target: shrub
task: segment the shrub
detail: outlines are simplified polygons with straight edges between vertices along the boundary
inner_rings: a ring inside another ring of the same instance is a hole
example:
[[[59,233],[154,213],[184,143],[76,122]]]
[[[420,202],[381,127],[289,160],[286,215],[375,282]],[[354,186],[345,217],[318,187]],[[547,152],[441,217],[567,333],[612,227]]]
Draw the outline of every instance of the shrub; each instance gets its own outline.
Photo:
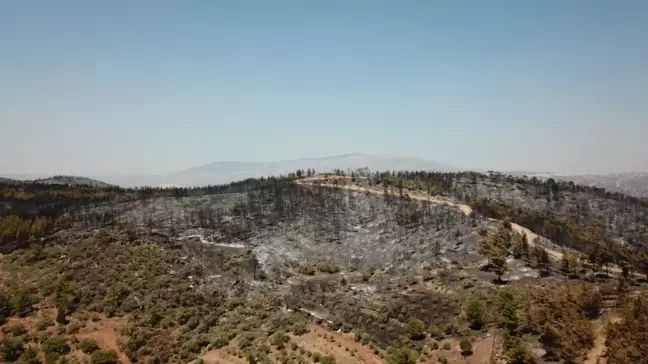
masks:
[[[509,364],[531,364],[536,363],[534,359],[526,344],[520,337],[511,335],[505,332],[504,339],[505,354],[509,359]]]
[[[443,339],[445,335],[444,336],[444,332],[442,329],[435,325],[432,325],[428,330],[430,336],[438,340]]]
[[[19,364],[41,364],[41,360],[38,357],[38,353],[35,349],[29,348],[27,348],[22,355],[19,360]]]
[[[13,314],[14,314],[20,317],[24,317],[28,315],[33,311],[34,297],[30,294],[24,290],[20,290],[13,295],[10,300],[11,307]]]
[[[7,333],[11,333],[12,336],[17,337],[15,336],[20,336],[26,334],[28,331],[25,326],[19,323],[2,329],[3,332]]]
[[[431,345],[431,349],[434,350],[438,350],[439,348],[439,343],[437,341],[433,341]]]
[[[416,364],[418,357],[418,353],[415,351],[405,346],[398,347],[394,346],[390,346],[388,349],[387,354],[385,361],[388,364]]]
[[[84,339],[79,342],[78,347],[83,353],[87,354],[91,354],[96,351],[100,349],[96,341],[89,339]]]
[[[341,321],[336,319],[330,325],[329,323],[329,327],[332,331],[336,331],[342,328],[342,323]]]
[[[324,364],[335,364],[336,362],[335,358],[332,356],[325,356],[321,358],[321,363]]]
[[[408,329],[410,337],[414,340],[420,340],[424,338],[425,337],[424,332],[425,327],[423,322],[420,320],[416,318],[412,317],[410,317],[408,321]]]
[[[24,344],[21,340],[11,339],[0,340],[0,358],[8,362],[12,362],[16,360],[23,354],[24,350]]]
[[[240,349],[251,346],[252,343],[254,339],[254,335],[252,333],[246,332],[241,334],[238,340],[238,345]]]
[[[362,337],[361,344],[366,345],[368,345],[370,341],[370,338],[368,334],[363,334]]]
[[[443,364],[447,364],[448,363],[448,359],[444,356],[442,356],[438,358],[439,363]]]
[[[2,292],[0,292],[0,324],[4,323],[7,318],[11,316],[12,312],[11,303],[9,297]]]
[[[53,337],[46,340],[41,346],[42,350],[46,353],[55,353],[63,355],[70,352],[70,347],[67,343],[65,339],[61,337]]]
[[[66,325],[68,323],[66,317],[67,312],[67,308],[64,304],[60,304],[58,308],[56,318],[56,322],[62,325]]]
[[[599,317],[603,308],[602,296],[599,290],[592,288],[588,286],[583,286],[579,299],[583,313],[589,318],[592,319]]]
[[[500,323],[510,331],[516,331],[520,323],[520,319],[518,313],[521,307],[520,301],[516,292],[512,287],[506,287],[499,291],[498,300],[498,308],[500,316]]]
[[[449,342],[445,342],[443,345],[443,349],[446,350],[450,350],[451,348],[451,344]]]
[[[118,364],[121,362],[118,360],[117,353],[113,350],[99,350],[92,353],[91,358],[91,364]]]
[[[301,321],[299,321],[293,325],[293,329],[292,330],[295,335],[300,336],[305,334],[309,332],[308,328],[305,322]]]
[[[316,264],[315,265],[320,272],[332,274],[334,273],[338,273],[340,270],[340,268],[332,262],[330,261],[318,261],[314,263]]]
[[[228,345],[230,343],[229,342],[228,338],[223,335],[218,335],[211,343],[213,348],[218,349],[219,349]]]
[[[38,331],[42,331],[54,325],[54,322],[52,318],[48,316],[44,316],[37,321],[35,327]]]
[[[321,355],[318,353],[314,353],[312,359],[313,357],[313,362],[316,363],[320,362],[321,358]]]
[[[286,343],[291,339],[286,335],[285,335],[283,331],[278,331],[274,334],[273,334],[270,341],[271,345],[275,346],[276,348],[280,350],[284,348],[285,343]]]
[[[78,333],[81,327],[81,324],[77,321],[73,321],[67,325],[67,329],[66,330],[67,334],[74,334]]]
[[[189,352],[190,353],[198,353],[205,347],[209,344],[209,340],[208,340],[206,335],[200,334],[191,338],[190,340],[186,341],[184,345],[183,344],[183,349]]]
[[[473,299],[467,304],[465,311],[466,316],[472,328],[477,330],[482,328],[486,321],[486,305],[484,301],[479,299]]]
[[[298,269],[298,272],[305,275],[310,275],[310,276],[314,275],[316,271],[314,267],[312,265],[305,263],[301,265],[300,265]]]
[[[456,324],[452,323],[450,323],[445,326],[444,332],[446,335],[450,335],[455,334],[458,332],[458,328]]]
[[[460,344],[460,348],[462,351],[462,355],[466,355],[464,356],[471,355],[472,353],[472,341],[468,338],[465,337],[461,339]]]
[[[45,354],[45,364],[57,364],[58,361],[61,355],[55,352],[50,352]]]

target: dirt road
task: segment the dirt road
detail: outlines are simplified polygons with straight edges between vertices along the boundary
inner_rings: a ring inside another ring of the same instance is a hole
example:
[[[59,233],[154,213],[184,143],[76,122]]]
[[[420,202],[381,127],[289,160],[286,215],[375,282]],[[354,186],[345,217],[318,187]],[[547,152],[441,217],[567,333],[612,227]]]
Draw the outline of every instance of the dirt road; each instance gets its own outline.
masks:
[[[299,184],[308,185],[317,185],[336,188],[342,188],[355,191],[366,192],[384,196],[384,191],[372,188],[360,186],[354,184],[350,184],[351,180],[349,177],[335,176],[324,177],[320,176],[317,176],[295,181]],[[408,192],[409,197],[415,200],[421,200],[436,204],[441,204],[451,206],[458,209],[467,216],[471,214],[473,210],[469,205],[461,204],[446,198],[426,195]],[[534,247],[536,239],[545,238],[516,223],[511,223],[512,228],[515,232],[526,234],[530,247]],[[543,246],[553,260],[561,260],[563,256],[562,252],[550,249],[545,246]],[[390,189],[389,193],[397,194],[397,190]],[[342,183],[331,183],[330,180],[337,181],[342,181]],[[492,221],[500,221],[495,219],[489,219]],[[614,270],[611,267],[610,271]]]

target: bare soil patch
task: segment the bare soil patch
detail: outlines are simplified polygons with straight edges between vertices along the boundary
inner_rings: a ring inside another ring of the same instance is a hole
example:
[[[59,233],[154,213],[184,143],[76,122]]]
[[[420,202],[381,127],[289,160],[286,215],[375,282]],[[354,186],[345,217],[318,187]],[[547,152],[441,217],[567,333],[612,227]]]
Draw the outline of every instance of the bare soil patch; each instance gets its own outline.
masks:
[[[114,350],[117,354],[119,359],[125,364],[131,364],[130,360],[120,349],[118,341],[118,331],[122,324],[120,320],[105,318],[96,322],[91,322],[85,327],[81,329],[80,333],[75,335],[79,340],[86,339],[90,339],[95,340],[100,348],[104,350]]]

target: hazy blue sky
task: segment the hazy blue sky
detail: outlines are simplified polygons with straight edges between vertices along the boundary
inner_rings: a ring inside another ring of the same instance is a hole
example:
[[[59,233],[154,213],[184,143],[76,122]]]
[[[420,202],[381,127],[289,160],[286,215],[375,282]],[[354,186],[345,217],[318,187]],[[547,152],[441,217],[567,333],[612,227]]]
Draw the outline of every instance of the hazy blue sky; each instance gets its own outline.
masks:
[[[541,0],[481,1],[280,0],[174,1],[36,1],[0,1],[0,173],[124,174],[174,171],[218,160],[264,161],[359,152],[405,154],[441,161],[455,166],[571,172],[648,171],[648,1]]]

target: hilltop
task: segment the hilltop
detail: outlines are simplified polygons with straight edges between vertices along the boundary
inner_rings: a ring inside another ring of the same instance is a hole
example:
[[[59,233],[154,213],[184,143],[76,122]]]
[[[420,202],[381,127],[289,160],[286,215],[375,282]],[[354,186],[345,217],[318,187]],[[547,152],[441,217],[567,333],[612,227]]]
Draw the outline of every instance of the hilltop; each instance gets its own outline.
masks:
[[[60,175],[50,177],[38,179],[34,180],[35,183],[48,184],[64,184],[72,186],[85,186],[97,188],[108,188],[113,186],[113,185],[94,179],[86,177],[72,176]]]

